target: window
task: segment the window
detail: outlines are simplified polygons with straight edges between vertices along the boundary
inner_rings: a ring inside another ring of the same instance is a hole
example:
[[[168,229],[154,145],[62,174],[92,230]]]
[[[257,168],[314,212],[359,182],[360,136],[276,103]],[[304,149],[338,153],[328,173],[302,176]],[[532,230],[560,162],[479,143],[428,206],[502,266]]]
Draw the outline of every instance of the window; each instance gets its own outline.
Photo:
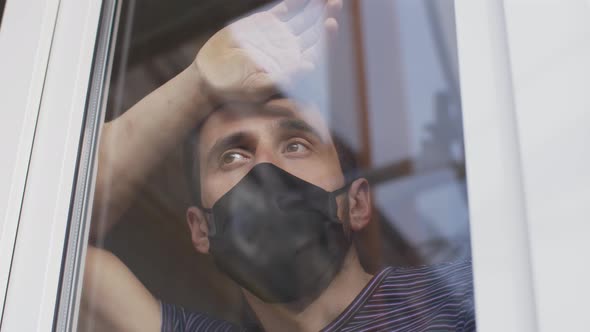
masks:
[[[427,284],[434,285],[440,273],[454,275],[437,286],[449,303],[461,303],[461,310],[446,313],[435,308],[433,296],[426,287],[419,289],[427,304],[407,307],[438,324],[445,324],[440,318],[449,313],[470,330],[475,327],[461,105],[452,2],[345,2],[343,9],[329,6],[324,12],[323,1],[299,2],[183,2],[122,5],[98,155],[96,187],[77,328],[90,331],[131,326],[172,328],[173,324],[190,324],[200,320],[243,328],[276,330],[281,323],[303,328],[292,307],[277,326],[276,302],[284,309],[296,303],[304,308],[335,291],[348,299],[333,302],[325,308],[331,311],[343,301],[361,301],[362,289],[409,275],[423,275]],[[241,90],[227,79],[254,65],[273,75],[281,75],[267,89]],[[343,306],[331,318],[308,328],[342,328],[337,324],[379,323],[363,320],[362,308],[349,312],[350,322],[337,322],[347,309]],[[338,278],[360,279],[350,287],[339,290]],[[280,72],[301,62],[309,71]],[[414,301],[400,289],[395,301]],[[186,312],[187,321],[176,320],[179,312]],[[137,315],[119,315],[137,309]],[[291,197],[286,204],[279,197]],[[421,324],[419,319],[406,324]]]

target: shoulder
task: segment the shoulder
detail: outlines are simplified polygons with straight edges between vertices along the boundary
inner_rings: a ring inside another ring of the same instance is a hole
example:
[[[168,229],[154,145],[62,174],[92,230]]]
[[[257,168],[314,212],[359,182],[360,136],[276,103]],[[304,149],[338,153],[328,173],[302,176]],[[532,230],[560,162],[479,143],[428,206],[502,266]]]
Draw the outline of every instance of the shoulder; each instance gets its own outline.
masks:
[[[472,265],[471,260],[462,260],[447,263],[404,268],[391,267],[387,269],[386,274],[371,298],[367,303],[372,304],[377,301],[388,308],[391,316],[403,319],[398,314],[399,307],[404,308],[403,312],[411,312],[417,316],[426,319],[431,322],[422,328],[413,328],[417,331],[438,330],[475,331],[475,316]]]
[[[188,311],[181,307],[161,302],[162,325],[160,330],[163,332],[182,332],[219,331],[229,332],[242,331],[238,326],[224,320],[218,319],[204,313]]]
[[[381,273],[384,273],[383,281],[405,280],[420,281],[439,280],[443,279],[449,281],[465,282],[472,283],[472,264],[471,260],[461,260],[430,265],[407,267],[388,267]]]
[[[472,268],[471,260],[461,260],[447,263],[412,267],[390,267],[383,271],[383,276],[373,295],[379,298],[384,298],[395,299],[396,301],[407,301],[412,302],[417,298],[422,298],[424,305],[435,305],[442,301],[448,304],[453,303],[467,310],[472,310],[474,303],[474,298]]]

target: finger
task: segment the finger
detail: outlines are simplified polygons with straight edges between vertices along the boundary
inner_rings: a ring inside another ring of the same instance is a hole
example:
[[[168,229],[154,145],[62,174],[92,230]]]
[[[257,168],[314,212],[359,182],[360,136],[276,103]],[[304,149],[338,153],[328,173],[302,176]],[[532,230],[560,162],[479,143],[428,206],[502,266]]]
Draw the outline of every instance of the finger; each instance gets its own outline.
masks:
[[[332,18],[328,18],[324,23],[325,33],[325,39],[327,44],[331,46],[335,43],[339,28],[339,24],[336,19]]]
[[[318,24],[313,28],[306,31],[298,38],[300,48],[303,53],[307,52],[308,54],[315,51],[309,49],[316,48],[315,52],[322,52],[336,43],[337,32],[339,27],[338,22],[333,18],[329,18],[322,24]]]
[[[343,8],[343,4],[342,0],[328,0],[326,6],[326,10],[325,17],[328,18],[338,18]]]
[[[308,29],[312,27],[319,21],[323,21],[325,16],[327,3],[323,0],[311,0],[309,4],[300,12],[287,22],[287,24],[291,30],[295,35],[299,35]]]
[[[315,9],[308,5],[309,10],[300,14],[287,23],[291,30],[296,35],[306,34],[309,29],[317,30],[321,29],[321,24],[328,20],[337,22],[337,18],[342,10],[342,0],[329,0],[330,1],[324,1],[323,13]],[[312,31],[311,34],[313,35],[317,33]],[[317,8],[319,7],[319,2]],[[316,10],[314,13],[313,10]]]
[[[269,10],[270,12],[278,17],[281,21],[286,21],[292,18],[295,14],[303,9],[311,0],[284,0]]]
[[[300,48],[303,52],[308,49],[317,45],[324,36],[323,36],[326,32],[323,25],[321,20],[318,20],[313,26],[302,33],[298,38]]]
[[[335,46],[337,43],[337,36],[338,24],[335,19],[328,19],[324,24],[320,38],[312,45],[306,49],[302,51],[301,58],[303,63],[309,64],[315,68],[321,67],[329,63],[334,55]]]
[[[342,9],[342,0],[331,0],[327,2],[324,17],[325,15],[325,21],[319,20],[316,22],[308,29],[301,34],[298,39],[301,50],[306,50],[321,42],[331,45],[335,42],[335,38],[337,34],[339,24],[335,17],[339,14]]]

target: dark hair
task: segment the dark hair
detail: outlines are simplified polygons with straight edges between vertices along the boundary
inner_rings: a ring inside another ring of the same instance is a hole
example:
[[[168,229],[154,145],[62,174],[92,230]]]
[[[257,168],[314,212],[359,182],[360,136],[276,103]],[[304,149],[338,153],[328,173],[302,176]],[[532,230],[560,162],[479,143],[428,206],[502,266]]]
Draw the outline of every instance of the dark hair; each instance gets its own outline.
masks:
[[[189,193],[193,204],[199,207],[202,205],[200,187],[200,172],[199,163],[196,157],[199,151],[196,151],[198,144],[198,138],[202,123],[194,129],[189,136],[185,144],[184,150],[185,170],[188,183]],[[354,151],[340,138],[332,132],[331,135],[333,143],[337,153],[342,172],[344,176],[346,184],[352,183],[358,176],[358,171],[357,163]]]

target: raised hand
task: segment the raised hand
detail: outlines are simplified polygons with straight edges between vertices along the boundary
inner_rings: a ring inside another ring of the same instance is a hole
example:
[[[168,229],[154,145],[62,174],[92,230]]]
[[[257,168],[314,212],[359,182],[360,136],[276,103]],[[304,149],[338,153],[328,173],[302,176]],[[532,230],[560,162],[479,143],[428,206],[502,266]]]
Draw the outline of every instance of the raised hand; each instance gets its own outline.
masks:
[[[267,97],[278,89],[288,86],[296,77],[312,70],[317,66],[324,51],[327,37],[336,32],[338,25],[336,17],[342,6],[342,0],[285,0],[271,8],[240,19],[215,34],[201,49],[194,62],[207,91],[220,98],[232,100],[259,100]]]
[[[322,55],[326,35],[336,32],[337,24],[335,17],[342,5],[342,0],[284,0],[275,6],[238,20],[215,34],[202,48],[191,65],[177,76],[140,101],[120,117],[103,127],[99,161],[108,166],[108,173],[104,167],[99,167],[97,181],[93,219],[103,222],[92,222],[91,239],[98,242],[120,218],[129,205],[141,184],[172,147],[177,146],[195,126],[207,116],[212,109],[211,99],[219,99],[241,101],[263,101],[281,89],[288,88],[294,77],[315,67]]]

